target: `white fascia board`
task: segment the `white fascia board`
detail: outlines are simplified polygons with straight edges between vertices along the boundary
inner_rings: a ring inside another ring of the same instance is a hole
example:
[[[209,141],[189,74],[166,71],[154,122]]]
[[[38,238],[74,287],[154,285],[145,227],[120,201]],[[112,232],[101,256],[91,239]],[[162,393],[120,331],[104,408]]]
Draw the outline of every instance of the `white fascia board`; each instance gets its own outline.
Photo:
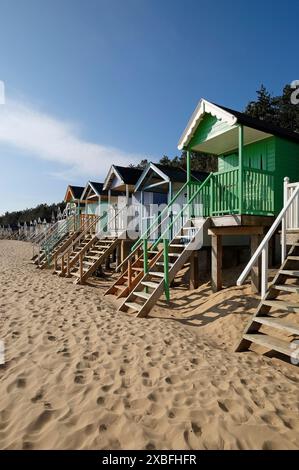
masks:
[[[163,173],[160,169],[156,167],[154,163],[150,162],[145,168],[142,173],[137,182],[135,186],[135,188],[134,192],[136,192],[138,191],[141,184],[150,170],[152,170],[161,177],[164,181],[169,182],[170,180],[168,176]]]
[[[121,180],[123,184],[125,184],[121,176],[113,164],[110,168],[108,173],[105,179],[103,187],[103,190],[108,190],[110,189],[108,186],[111,179],[113,175],[115,175]]]
[[[88,181],[82,193],[80,200],[84,200],[85,198],[86,192],[89,187],[90,183],[89,181]]]
[[[237,123],[237,118],[232,114],[226,111],[212,103],[204,99],[201,99],[198,104],[189,121],[179,141],[178,145],[178,149],[181,150],[189,143],[194,134],[196,130],[198,125],[205,113],[208,113],[217,118],[226,122],[232,126]]]
[[[95,194],[95,195],[99,197],[100,195],[93,185],[91,184],[93,183],[89,182],[90,187],[92,188]]]

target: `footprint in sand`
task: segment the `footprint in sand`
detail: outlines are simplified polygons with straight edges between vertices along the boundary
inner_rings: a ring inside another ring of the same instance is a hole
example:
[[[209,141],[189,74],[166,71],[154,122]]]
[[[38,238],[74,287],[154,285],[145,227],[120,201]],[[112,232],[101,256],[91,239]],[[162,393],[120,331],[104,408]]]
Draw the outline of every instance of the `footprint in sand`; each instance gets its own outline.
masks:
[[[31,398],[31,402],[34,403],[38,402],[39,401],[43,398],[43,391],[41,390],[39,390],[34,397]]]

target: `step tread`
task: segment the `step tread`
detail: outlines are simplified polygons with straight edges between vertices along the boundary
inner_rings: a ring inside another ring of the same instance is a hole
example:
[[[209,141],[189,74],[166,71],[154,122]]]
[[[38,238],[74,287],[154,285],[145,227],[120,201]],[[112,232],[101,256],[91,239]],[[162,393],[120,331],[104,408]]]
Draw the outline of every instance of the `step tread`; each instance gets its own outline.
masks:
[[[86,255],[85,258],[86,259],[98,260],[100,256],[94,256]]]
[[[156,262],[155,265],[160,266],[164,266],[165,262]],[[168,263],[168,266],[171,267],[175,264],[173,263]]]
[[[270,288],[273,289],[281,291],[290,292],[292,292],[299,293],[299,284],[298,286],[286,284],[284,285],[271,285]]]
[[[157,283],[152,282],[148,281],[142,281],[141,284],[147,287],[155,289],[160,285]]]
[[[281,308],[285,310],[291,311],[295,309],[299,311],[299,304],[296,304],[281,300],[263,300],[262,303],[264,305],[271,306],[269,307]]]
[[[299,270],[286,270],[282,269],[284,270],[279,270],[279,273],[282,274],[289,276],[298,277],[299,277]]]
[[[143,306],[134,302],[125,302],[125,304],[124,305],[134,310],[139,312],[141,309],[142,307]]]
[[[150,298],[151,294],[145,293],[146,292],[137,291],[133,291],[132,294],[138,297],[140,297],[147,300]]]
[[[255,334],[244,334],[243,338],[251,342],[265,347],[271,350],[274,350],[283,354],[290,356],[294,351],[295,350],[290,347],[290,343],[287,342],[277,338],[259,333]]]
[[[149,271],[149,273],[150,275],[164,278],[164,273],[158,272]]]
[[[258,316],[254,318],[255,322],[285,331],[287,331],[294,335],[299,335],[299,324],[297,325],[291,322],[289,322],[282,318],[276,318],[268,316]]]

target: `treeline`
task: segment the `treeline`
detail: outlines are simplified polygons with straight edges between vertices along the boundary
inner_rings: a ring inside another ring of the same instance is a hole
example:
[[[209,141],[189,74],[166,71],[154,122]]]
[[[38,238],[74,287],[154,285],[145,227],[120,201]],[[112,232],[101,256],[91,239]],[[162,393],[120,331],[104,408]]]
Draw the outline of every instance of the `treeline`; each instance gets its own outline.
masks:
[[[217,157],[212,155],[202,154],[204,153],[192,152],[191,155],[191,167],[194,171],[196,170],[200,171],[209,172],[217,171]],[[186,157],[186,152],[182,152],[181,156],[175,156],[173,159],[165,155],[156,163],[167,166],[176,168],[181,167],[186,169],[187,158]],[[143,159],[136,167],[142,169],[146,167],[149,162],[147,159]]]
[[[284,87],[281,95],[276,96],[267,91],[266,87],[263,84],[257,92],[257,100],[249,102],[245,109],[245,113],[255,118],[261,119],[272,123],[280,127],[291,130],[295,132],[299,132],[299,105],[292,104],[291,99],[291,94],[295,91],[288,84]]]
[[[245,108],[244,112],[252,117],[267,121],[280,127],[288,129],[299,133],[299,105],[295,105],[291,103],[291,95],[294,90],[287,84],[283,89],[281,95],[275,96],[268,91],[263,84],[256,93],[256,100],[250,101]],[[217,158],[216,156],[195,152],[191,154],[191,169],[196,170],[210,172],[217,171]],[[163,156],[158,163],[173,167],[181,167],[186,168],[186,155],[184,151],[181,155],[170,158],[167,156]],[[144,159],[135,167],[143,168],[147,165],[148,160]]]
[[[24,210],[19,211],[7,212],[2,216],[0,216],[0,225],[8,225],[13,226],[19,223],[23,224],[24,222],[29,223],[34,220],[38,221],[39,219],[44,222],[44,218],[47,222],[51,221],[52,217],[56,218],[59,211],[63,212],[66,203],[62,202],[60,203],[54,203],[50,205],[46,204],[40,204],[33,208],[28,208]]]

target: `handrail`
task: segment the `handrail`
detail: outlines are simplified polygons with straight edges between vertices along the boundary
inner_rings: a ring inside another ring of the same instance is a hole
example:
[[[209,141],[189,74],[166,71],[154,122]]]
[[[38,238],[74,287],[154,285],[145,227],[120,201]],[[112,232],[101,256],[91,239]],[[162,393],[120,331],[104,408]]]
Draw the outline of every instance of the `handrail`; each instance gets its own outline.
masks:
[[[107,221],[104,227],[98,232],[95,235],[80,251],[80,252],[75,255],[71,262],[72,266],[76,263],[79,258],[80,262],[79,266],[80,274],[80,280],[82,277],[83,272],[82,270],[83,256],[89,248],[94,245],[93,244],[95,239],[96,238],[100,239],[101,235],[106,233],[107,232],[106,228],[108,229],[109,225],[125,210],[127,210],[128,206],[126,205],[119,210],[112,219],[108,220]],[[70,262],[68,258],[68,262],[67,271],[69,272],[70,266]]]
[[[50,236],[57,227],[58,225],[58,221],[57,221],[45,230],[44,232],[37,235],[38,234],[32,234],[32,235],[29,239],[30,242],[32,240],[33,243],[39,244],[43,242],[46,238]],[[34,240],[35,238],[36,236],[38,240]]]
[[[57,226],[57,230],[56,230],[41,243],[41,245],[44,250],[44,248],[46,249],[50,246],[57,241],[57,237],[59,239],[60,234],[64,232],[64,230],[68,228],[71,220],[72,219],[77,216],[71,216],[70,218],[64,219],[61,221],[60,225]]]
[[[119,214],[125,209],[127,209],[127,206],[125,206],[117,212],[113,218],[107,221],[103,229],[96,233],[92,239],[85,245],[85,247],[70,260],[69,253],[73,251],[73,246],[89,231],[91,227],[104,217],[105,217],[107,213],[97,216],[95,220],[91,223],[87,229],[79,235],[64,252],[57,256],[62,259],[62,263],[64,266],[64,256],[68,253],[67,264],[67,271],[69,272],[70,267],[75,264],[80,257],[91,245],[91,243],[96,237],[99,238],[104,231],[105,233],[105,228],[113,221],[114,221]]]
[[[107,215],[105,213],[95,217],[90,223],[88,219],[83,222],[83,229],[75,240],[73,240],[73,241],[69,247],[67,247],[65,251],[59,254],[58,255],[58,259],[63,257],[69,252],[73,251],[73,249],[74,245],[78,243],[81,239],[85,237],[86,233],[104,217]]]
[[[169,203],[156,218],[150,226],[140,237],[133,246],[132,245],[131,251],[133,251],[142,243],[142,239],[148,237],[149,235],[149,231],[155,226],[155,231],[157,228],[155,225],[159,220],[164,212],[169,210],[169,207],[173,205],[173,204],[181,193],[184,191],[189,184],[188,180],[182,187],[171,200]],[[158,226],[162,225],[161,224],[160,222]]]
[[[156,240],[152,246],[152,248],[154,248],[165,238],[164,235],[166,235],[170,228],[172,228],[174,224],[181,216],[184,212],[185,208],[184,206],[181,210],[175,217],[167,228],[160,236],[158,240]],[[188,207],[198,195],[201,191],[202,189],[213,176],[211,172],[207,178],[206,178],[195,192],[188,202]]]
[[[261,297],[264,298],[267,290],[268,284],[268,245],[269,241],[273,235],[281,222],[283,226],[282,228],[281,253],[281,263],[285,260],[286,255],[285,224],[285,220],[287,212],[293,203],[295,199],[299,194],[299,184],[290,198],[286,200],[284,206],[268,231],[266,235],[237,280],[237,285],[242,285],[249,274],[249,273],[253,266],[256,262],[260,255],[262,255],[262,265],[261,270],[262,274],[261,287]]]
[[[69,220],[74,219],[75,221],[75,219],[80,213],[78,210],[76,213],[66,217],[66,218],[63,219],[56,222],[51,228],[50,232],[48,233],[46,233],[45,239],[39,243],[43,245],[48,243],[55,235],[55,231],[57,231],[57,232],[62,229],[62,227],[68,224]],[[60,223],[63,222],[63,224]]]
[[[130,260],[141,247],[142,242],[143,238],[143,234],[139,239],[133,246],[129,254],[122,262],[122,263],[117,266],[116,271],[119,271],[122,266]],[[154,223],[149,227],[147,231],[152,228],[151,232],[147,235],[148,237],[159,228],[168,217],[168,212],[164,219],[160,221],[158,226],[154,225],[157,220],[162,215],[163,211],[169,208],[169,206],[173,204],[173,201],[177,198],[173,198],[171,202],[159,215]],[[202,183],[192,196],[188,202],[188,204],[193,202],[193,201],[198,195],[203,186],[214,176],[211,172],[209,175]],[[166,231],[168,231],[170,226],[171,228],[176,221],[180,218],[184,210],[184,207],[176,216],[172,221],[170,225]],[[159,243],[154,242],[151,248],[155,248],[160,242],[162,240],[162,236],[159,237]],[[184,190],[185,188],[188,183],[187,182],[176,195],[177,197],[183,188]]]

